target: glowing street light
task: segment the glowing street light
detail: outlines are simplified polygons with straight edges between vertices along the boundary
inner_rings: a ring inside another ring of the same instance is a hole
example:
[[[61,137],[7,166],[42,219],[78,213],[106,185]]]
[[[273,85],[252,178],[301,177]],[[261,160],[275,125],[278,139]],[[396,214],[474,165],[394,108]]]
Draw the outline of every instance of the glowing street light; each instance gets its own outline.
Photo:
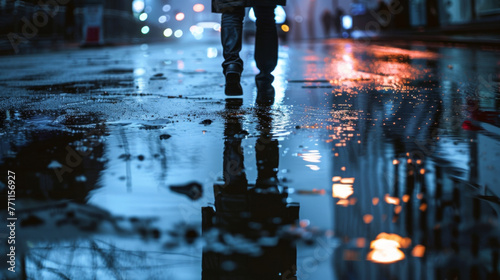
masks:
[[[149,33],[150,29],[148,26],[143,26],[141,29],[141,33],[144,34],[145,34]]]
[[[139,17],[139,18],[141,21],[145,21],[148,17],[148,14],[146,13],[141,13]]]

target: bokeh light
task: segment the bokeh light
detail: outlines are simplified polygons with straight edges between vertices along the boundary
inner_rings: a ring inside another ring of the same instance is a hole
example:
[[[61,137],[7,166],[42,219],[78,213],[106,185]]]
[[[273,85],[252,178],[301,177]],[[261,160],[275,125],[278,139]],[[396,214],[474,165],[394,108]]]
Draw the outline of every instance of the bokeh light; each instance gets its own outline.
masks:
[[[175,18],[177,21],[181,21],[184,20],[185,16],[185,14],[181,12],[179,14],[178,12],[175,16]]]
[[[173,32],[174,31],[170,28],[166,28],[163,33],[163,34],[165,37],[169,37],[172,36]]]
[[[193,6],[193,10],[196,12],[200,12],[204,11],[205,7],[203,4],[196,4]]]
[[[149,26],[143,26],[141,29],[141,33],[144,34],[150,33],[149,32],[150,30]]]
[[[162,9],[164,12],[167,12],[171,10],[171,6],[168,4],[167,4],[163,6]]]
[[[275,20],[277,24],[283,24],[286,20],[286,13],[283,7],[278,5],[275,9]],[[253,8],[251,8],[248,15],[249,19],[254,22],[256,21],[256,18],[255,13]]]
[[[174,34],[175,37],[178,38],[182,37],[183,33],[183,31],[181,30],[176,30]]]
[[[132,3],[132,8],[134,12],[139,13],[143,11],[145,7],[145,2],[142,0],[134,0]]]

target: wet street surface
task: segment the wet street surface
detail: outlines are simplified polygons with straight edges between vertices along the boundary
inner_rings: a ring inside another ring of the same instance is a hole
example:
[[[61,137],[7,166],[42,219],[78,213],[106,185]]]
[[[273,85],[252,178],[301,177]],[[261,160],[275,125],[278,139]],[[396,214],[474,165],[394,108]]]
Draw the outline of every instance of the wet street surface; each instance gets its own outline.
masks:
[[[65,51],[35,55],[0,57],[0,153],[2,221],[15,216],[15,273],[8,272],[10,245],[2,241],[2,279],[428,279],[500,279],[500,167],[500,51],[427,44],[368,44],[346,40],[295,42],[281,47],[274,85],[276,92],[274,104],[256,104],[254,77],[258,72],[253,59],[252,45],[245,45],[241,55],[246,64],[242,77],[243,99],[225,99],[221,49],[218,41],[157,44]],[[15,213],[7,212],[8,193],[15,180]],[[13,234],[3,228],[2,240]],[[8,170],[16,175],[9,179]]]

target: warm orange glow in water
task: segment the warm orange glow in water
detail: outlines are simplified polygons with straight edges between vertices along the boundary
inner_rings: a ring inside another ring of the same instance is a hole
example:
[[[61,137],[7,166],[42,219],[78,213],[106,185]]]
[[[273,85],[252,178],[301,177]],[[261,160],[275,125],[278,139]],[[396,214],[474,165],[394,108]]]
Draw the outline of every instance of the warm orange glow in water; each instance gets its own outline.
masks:
[[[353,184],[355,180],[355,178],[343,178],[339,181],[343,184]]]
[[[353,188],[351,184],[346,184],[334,183],[332,187],[332,196],[336,198],[346,199],[353,194]]]
[[[338,205],[346,207],[349,205],[349,200],[345,199],[341,199],[335,204]]]
[[[386,194],[384,198],[386,203],[395,205],[399,205],[400,202],[399,198],[395,197],[392,197],[387,194]]]
[[[314,189],[313,188],[312,193],[323,195],[325,194],[325,190],[323,189],[317,190],[319,189]]]
[[[343,260],[352,261],[358,261],[359,259],[359,253],[353,250],[347,250],[349,249],[345,250],[344,249],[343,256]]]
[[[427,204],[425,203],[423,203],[419,208],[420,211],[425,212],[427,208]]]
[[[372,222],[373,220],[373,216],[370,214],[365,214],[363,217],[363,219],[364,223],[368,224]]]
[[[379,198],[378,197],[374,197],[373,199],[372,197],[372,203],[373,205],[377,205],[379,202]]]
[[[356,247],[360,248],[364,248],[366,245],[366,239],[361,237],[359,238],[357,238],[355,244],[356,242]]]
[[[367,260],[377,263],[393,263],[404,259],[405,255],[403,251],[400,250],[400,248],[406,246],[410,240],[402,237],[396,234],[380,233],[376,239],[370,243],[370,247],[371,251],[368,253]]]
[[[413,257],[423,257],[425,253],[425,248],[426,250],[425,246],[421,245],[416,245],[413,249],[411,254],[412,254]]]
[[[408,194],[404,194],[406,195],[403,195],[402,200],[406,203],[409,201],[410,197]]]
[[[342,178],[339,176],[334,176],[332,179],[333,182],[336,182],[341,180]]]

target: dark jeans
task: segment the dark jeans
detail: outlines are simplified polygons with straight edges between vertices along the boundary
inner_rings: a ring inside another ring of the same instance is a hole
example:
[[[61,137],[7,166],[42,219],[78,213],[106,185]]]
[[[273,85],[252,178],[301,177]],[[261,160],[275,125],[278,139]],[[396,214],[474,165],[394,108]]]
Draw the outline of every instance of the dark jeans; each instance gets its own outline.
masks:
[[[278,54],[278,39],[275,20],[274,7],[253,7],[256,17],[255,59],[257,67],[261,72],[256,76],[256,82],[272,82],[275,78],[270,74],[275,68],[277,64]],[[243,62],[239,55],[242,45],[243,20],[245,15],[245,9],[242,7],[238,7],[222,14],[221,27],[221,38],[223,50],[224,61],[222,65],[224,74],[234,72],[241,73],[243,69]]]

